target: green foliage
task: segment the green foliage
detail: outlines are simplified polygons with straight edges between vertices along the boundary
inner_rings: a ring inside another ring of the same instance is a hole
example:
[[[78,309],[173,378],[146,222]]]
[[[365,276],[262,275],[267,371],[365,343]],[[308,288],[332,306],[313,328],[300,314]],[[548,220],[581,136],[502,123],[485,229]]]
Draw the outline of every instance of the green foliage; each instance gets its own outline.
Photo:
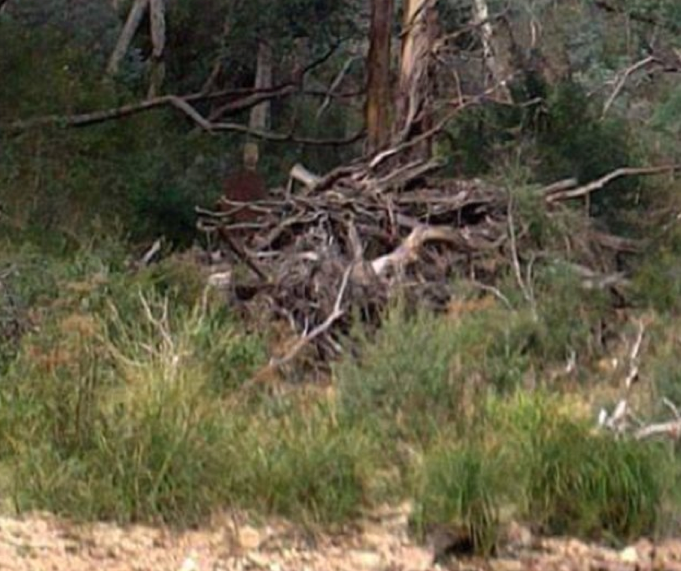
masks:
[[[605,537],[629,537],[658,527],[675,471],[674,459],[648,443],[616,442],[609,435],[594,435],[569,398],[513,392],[533,369],[541,372],[542,360],[564,358],[546,337],[567,338],[581,330],[573,323],[566,334],[548,320],[550,312],[564,319],[576,306],[539,305],[537,316],[504,308],[492,300],[465,298],[444,317],[409,311],[399,304],[387,316],[385,326],[371,342],[365,336],[360,357],[340,362],[336,371],[338,396],[312,397],[297,394],[249,399],[237,391],[265,359],[261,341],[204,296],[188,258],[175,258],[130,277],[121,273],[116,247],[107,247],[108,259],[91,250],[63,259],[40,258],[28,250],[14,257],[16,290],[32,302],[35,324],[9,361],[0,389],[0,462],[11,469],[11,496],[19,509],[47,509],[79,518],[194,523],[225,505],[281,515],[310,524],[345,522],[376,502],[411,495],[416,499],[414,520],[421,535],[440,525],[464,530],[480,553],[489,553],[496,545],[499,531],[511,516],[540,522],[548,531]],[[558,293],[555,277],[537,284],[543,295]]]
[[[193,521],[209,512],[213,503],[224,497],[216,493],[228,468],[215,461],[233,461],[233,456],[225,456],[225,444],[236,439],[232,423],[216,396],[250,376],[263,359],[263,349],[258,339],[241,333],[237,324],[220,308],[181,296],[163,297],[147,275],[126,278],[121,274],[109,275],[107,264],[87,251],[71,260],[42,260],[51,282],[16,284],[34,307],[34,329],[21,340],[18,354],[8,363],[0,390],[2,435],[0,455],[15,468],[16,502],[22,509],[38,506],[86,518],[104,517],[124,520],[160,518],[171,521]],[[28,264],[36,260],[18,260],[17,276],[40,277]],[[177,292],[168,274],[164,282],[168,294]]]
[[[671,225],[657,235],[641,258],[634,276],[634,298],[643,306],[653,308],[661,312],[669,312],[675,315],[681,308],[681,234],[675,225]]]
[[[372,423],[391,436],[428,440],[443,425],[462,417],[464,405],[464,394],[474,390],[509,390],[519,385],[528,364],[523,354],[524,340],[516,334],[522,330],[523,316],[501,318],[502,312],[495,308],[451,319],[435,316],[422,310],[410,315],[399,305],[389,312],[373,340],[363,339],[361,356],[344,360],[335,370],[342,414],[348,419]]]
[[[91,126],[80,130],[59,128],[32,129],[18,135],[0,134],[0,201],[15,224],[11,230],[15,235],[18,229],[36,242],[48,246],[60,232],[72,242],[83,243],[89,236],[115,232],[123,220],[123,231],[136,241],[162,233],[176,243],[188,243],[195,235],[193,212],[195,204],[209,204],[220,192],[223,153],[230,148],[202,135],[189,137],[172,122],[173,110],[159,110],[130,118]],[[116,107],[138,97],[118,86],[100,80],[102,71],[90,53],[78,43],[49,30],[36,34],[17,24],[0,22],[0,74],[13,80],[1,82],[0,93],[3,103],[0,113],[0,122],[11,122],[18,119],[52,114],[64,115]]]
[[[554,430],[535,437],[528,492],[530,513],[552,533],[573,534],[584,537],[631,539],[655,531],[658,515],[663,505],[665,471],[670,462],[655,445],[622,440],[616,442],[608,435],[592,435],[587,427],[567,421],[556,426]]]
[[[422,312],[410,318],[398,307],[389,313],[374,341],[365,340],[362,355],[359,360],[349,359],[339,365],[337,374],[342,410],[351,419],[377,419],[394,424],[394,429],[401,433],[424,436],[432,432],[438,424],[456,415],[461,387],[460,382],[452,372],[452,361],[458,350],[456,341],[452,336],[456,328],[444,319],[438,319]]]
[[[331,411],[314,405],[312,415],[274,416],[269,405],[236,404],[234,392],[265,360],[260,338],[242,333],[240,324],[199,292],[188,261],[173,258],[134,277],[106,274],[107,265],[88,252],[73,259],[49,262],[50,285],[37,284],[32,301],[47,308],[35,331],[22,338],[18,355],[11,360],[0,388],[0,459],[13,467],[13,496],[18,509],[46,509],[84,519],[115,519],[119,521],[166,521],[181,524],[196,522],[220,506],[232,505],[285,515],[311,523],[341,521],[356,514],[367,498],[365,491],[372,444],[359,432],[338,426]]]
[[[484,555],[490,555],[496,546],[500,529],[499,509],[507,500],[505,496],[508,487],[504,461],[498,454],[487,450],[478,443],[458,447],[448,444],[434,447],[425,458],[421,485],[416,500],[414,523],[419,534],[424,535],[430,528],[441,527],[463,531],[472,541],[475,552]]]
[[[532,89],[540,91],[539,95],[518,94],[520,100],[541,96],[544,101],[520,108],[511,108],[489,105],[471,109],[463,113],[449,127],[437,153],[450,159],[450,172],[459,176],[472,176],[494,172],[499,174],[500,165],[521,163],[529,168],[529,179],[545,185],[564,178],[576,178],[581,182],[586,183],[622,166],[636,166],[640,161],[625,122],[615,119],[602,121],[597,113],[601,110],[588,97],[583,87],[576,83],[565,82],[554,86],[540,84]],[[595,193],[591,205],[591,214],[610,223],[621,221],[618,215],[621,210],[635,208],[634,198],[640,187],[637,179],[624,179],[611,183],[607,193]]]
[[[617,120],[599,120],[594,108],[590,103],[583,88],[573,82],[560,85],[552,91],[547,103],[546,115],[542,117],[537,141],[538,163],[537,176],[539,181],[548,183],[565,178],[574,177],[585,183],[623,166],[636,166],[638,162],[625,123]],[[607,193],[594,194],[591,206],[593,215],[611,222],[616,221],[618,210],[634,207],[633,199],[640,185],[635,178],[612,182]]]
[[[500,532],[511,519],[531,522],[550,534],[568,534],[583,538],[607,540],[627,540],[657,531],[670,505],[678,468],[673,457],[655,444],[630,440],[615,440],[610,434],[594,432],[590,420],[582,420],[578,401],[545,393],[518,393],[509,399],[487,398],[482,405],[484,412],[461,438],[444,429],[435,445],[429,448],[418,473],[414,522],[421,536],[438,527],[461,532],[471,539],[478,554],[489,554],[497,544]]]
[[[503,393],[512,392],[527,382],[542,383],[543,372],[564,364],[572,351],[586,357],[597,356],[601,346],[592,337],[608,307],[606,295],[590,290],[585,292],[573,270],[560,265],[546,264],[537,268],[531,282],[534,300],[528,304],[511,280],[502,288],[509,299],[518,309],[509,309],[493,298],[467,294],[463,287],[460,300],[452,303],[450,316],[436,316],[423,310],[410,314],[400,304],[388,312],[380,329],[373,338],[358,337],[361,348],[359,356],[345,358],[335,368],[342,414],[347,418],[367,423],[390,435],[428,441],[440,427],[464,418],[469,408],[467,404],[474,394],[484,394],[488,391]]]
[[[257,417],[238,445],[240,465],[232,469],[237,472],[239,483],[234,487],[232,500],[234,504],[268,513],[275,513],[310,523],[315,522],[333,523],[356,517],[369,500],[367,492],[374,465],[375,445],[361,431],[336,424],[323,406],[316,406],[306,415],[299,409],[292,410],[289,416],[273,420],[267,417]]]
[[[525,498],[517,507],[524,518],[538,524],[546,532],[554,534],[572,534],[580,537],[625,540],[654,532],[661,522],[660,517],[671,498],[669,493],[674,486],[676,468],[674,458],[654,444],[625,439],[616,440],[610,434],[594,432],[592,418],[582,419],[578,401],[542,394],[530,396],[521,394],[506,403],[492,402],[487,414],[490,432],[500,434],[515,469],[516,498]]]

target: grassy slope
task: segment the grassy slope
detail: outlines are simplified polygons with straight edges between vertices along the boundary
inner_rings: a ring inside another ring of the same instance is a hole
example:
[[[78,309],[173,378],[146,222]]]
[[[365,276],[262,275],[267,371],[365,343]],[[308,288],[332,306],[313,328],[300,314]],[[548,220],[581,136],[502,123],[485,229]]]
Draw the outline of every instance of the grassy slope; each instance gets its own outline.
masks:
[[[32,323],[20,342],[6,336],[0,397],[0,449],[4,494],[18,510],[46,509],[78,518],[191,524],[226,506],[236,506],[262,513],[277,513],[311,524],[349,521],[368,506],[414,500],[414,530],[422,536],[438,525],[467,531],[481,552],[492,550],[499,529],[511,518],[529,521],[544,530],[604,539],[627,538],[664,529],[676,502],[672,493],[679,465],[674,450],[665,444],[621,441],[594,431],[595,405],[613,403],[624,368],[607,380],[596,366],[606,349],[594,347],[592,332],[606,310],[578,289],[567,288],[562,273],[543,285],[542,300],[533,311],[521,302],[512,310],[492,300],[466,302],[466,295],[447,315],[409,314],[398,304],[387,315],[384,326],[372,340],[356,333],[362,356],[336,364],[330,390],[291,390],[277,396],[241,392],[240,386],[266,358],[265,339],[245,329],[219,302],[204,302],[200,273],[191,263],[178,257],[134,276],[121,272],[117,255],[83,251],[65,260],[7,247],[2,259],[14,269],[5,280],[5,293],[21,301],[3,322]],[[651,313],[649,333],[656,343],[643,354],[644,395],[648,390],[673,391],[671,360],[677,343],[674,326]],[[579,355],[577,372],[564,372],[569,347]],[[576,312],[581,318],[557,322],[555,318]]]

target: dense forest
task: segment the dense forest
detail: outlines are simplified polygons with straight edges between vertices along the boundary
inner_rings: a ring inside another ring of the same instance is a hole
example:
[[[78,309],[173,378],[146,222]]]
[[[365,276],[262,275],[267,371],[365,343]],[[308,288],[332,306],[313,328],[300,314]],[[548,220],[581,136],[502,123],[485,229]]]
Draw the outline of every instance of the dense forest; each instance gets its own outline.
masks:
[[[78,520],[199,526],[217,512],[234,509],[326,529],[352,522],[372,507],[409,503],[410,535],[422,543],[444,528],[448,539],[434,551],[499,555],[508,527],[520,523],[541,536],[568,535],[614,545],[644,537],[669,537],[679,532],[681,350],[681,185],[676,178],[681,166],[681,2],[664,0],[0,0],[0,496],[7,515],[42,510]]]

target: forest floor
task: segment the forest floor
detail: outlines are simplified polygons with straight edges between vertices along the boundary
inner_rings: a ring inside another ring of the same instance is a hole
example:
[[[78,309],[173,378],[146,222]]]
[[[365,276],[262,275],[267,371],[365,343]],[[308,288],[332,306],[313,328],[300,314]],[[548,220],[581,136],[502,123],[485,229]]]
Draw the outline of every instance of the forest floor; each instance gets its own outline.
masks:
[[[510,534],[508,544],[497,558],[491,560],[455,559],[435,565],[431,548],[418,545],[408,537],[406,512],[398,509],[385,511],[341,532],[332,534],[310,533],[284,522],[268,520],[257,525],[247,524],[234,516],[221,516],[202,529],[180,532],[161,527],[130,526],[126,527],[103,523],[79,524],[40,513],[17,517],[0,517],[0,569],[8,571],[87,570],[110,571],[237,571],[256,570],[279,571],[423,571],[433,569],[504,571],[536,570],[541,571],[635,571],[656,570],[681,571],[681,541],[666,541],[655,546],[644,539],[619,551],[568,539],[539,539],[520,526]]]

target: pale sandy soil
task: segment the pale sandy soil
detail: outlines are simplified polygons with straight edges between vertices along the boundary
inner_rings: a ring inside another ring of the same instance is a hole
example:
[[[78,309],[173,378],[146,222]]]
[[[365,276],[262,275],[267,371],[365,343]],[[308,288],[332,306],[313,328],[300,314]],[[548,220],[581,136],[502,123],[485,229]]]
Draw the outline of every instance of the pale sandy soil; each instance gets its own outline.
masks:
[[[250,525],[233,517],[219,517],[204,529],[184,532],[139,526],[122,527],[110,524],[76,524],[45,514],[0,518],[0,571],[45,571],[49,570],[80,571],[237,571],[256,570],[279,571],[420,571],[442,569],[460,569],[502,571],[611,571],[658,570],[681,571],[681,542],[668,541],[656,546],[643,540],[623,550],[611,550],[566,539],[538,539],[521,529],[497,559],[489,561],[454,560],[442,565],[433,565],[433,553],[429,548],[417,545],[408,539],[405,514],[399,510],[386,511],[377,517],[369,518],[352,529],[333,535],[313,535],[281,522],[272,522],[259,526]]]

